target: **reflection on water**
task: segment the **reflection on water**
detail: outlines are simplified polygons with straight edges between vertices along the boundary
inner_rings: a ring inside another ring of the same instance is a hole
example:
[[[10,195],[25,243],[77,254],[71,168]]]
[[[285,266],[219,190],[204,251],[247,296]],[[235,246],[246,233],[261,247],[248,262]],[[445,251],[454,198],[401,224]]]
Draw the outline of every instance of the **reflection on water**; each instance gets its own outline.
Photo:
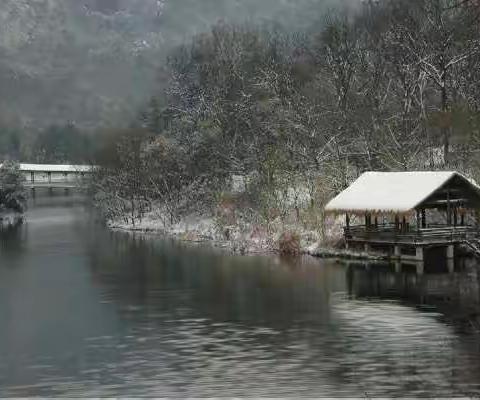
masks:
[[[480,395],[480,341],[475,324],[480,292],[479,277],[474,266],[465,266],[453,274],[427,274],[418,276],[410,271],[396,274],[393,268],[382,266],[366,268],[313,259],[281,260],[274,257],[245,257],[233,256],[203,247],[194,247],[173,241],[109,232],[98,224],[79,199],[71,198],[39,199],[30,210],[27,224],[15,231],[2,234],[0,257],[0,396],[116,396],[120,395],[145,396],[298,396],[429,395]]]

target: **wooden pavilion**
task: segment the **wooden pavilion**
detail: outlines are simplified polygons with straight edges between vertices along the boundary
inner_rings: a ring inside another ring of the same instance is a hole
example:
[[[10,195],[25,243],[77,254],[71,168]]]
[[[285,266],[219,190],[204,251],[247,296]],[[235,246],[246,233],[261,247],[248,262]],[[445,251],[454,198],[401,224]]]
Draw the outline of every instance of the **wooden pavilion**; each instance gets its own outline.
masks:
[[[416,172],[365,172],[350,186],[329,202],[324,210],[329,213],[346,215],[344,234],[347,246],[362,244],[367,252],[373,247],[389,248],[393,256],[398,259],[424,261],[424,249],[434,247],[445,247],[447,258],[454,258],[455,245],[476,239],[479,235],[480,187],[458,172],[431,171],[420,171]]]

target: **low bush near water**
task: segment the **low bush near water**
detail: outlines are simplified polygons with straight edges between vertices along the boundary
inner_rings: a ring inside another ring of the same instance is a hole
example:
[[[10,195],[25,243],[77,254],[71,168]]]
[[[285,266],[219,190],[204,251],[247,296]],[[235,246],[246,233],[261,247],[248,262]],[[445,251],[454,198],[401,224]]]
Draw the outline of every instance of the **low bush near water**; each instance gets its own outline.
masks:
[[[300,254],[301,250],[300,241],[300,237],[297,233],[293,232],[284,232],[280,237],[278,245],[280,254],[288,256]]]

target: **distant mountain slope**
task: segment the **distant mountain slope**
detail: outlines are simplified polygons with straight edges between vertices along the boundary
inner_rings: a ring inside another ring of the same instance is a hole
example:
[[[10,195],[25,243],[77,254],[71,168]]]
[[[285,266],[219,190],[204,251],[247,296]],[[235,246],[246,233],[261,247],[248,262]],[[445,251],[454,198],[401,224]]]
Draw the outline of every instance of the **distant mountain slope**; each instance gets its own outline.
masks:
[[[283,24],[289,28],[306,26],[319,19],[325,9],[332,6],[357,4],[360,0],[99,0],[1,0],[0,8],[0,120],[15,120],[27,127],[39,127],[51,124],[72,122],[83,128],[92,129],[99,126],[127,122],[158,85],[158,67],[168,50],[197,32],[205,30],[213,23],[221,19],[237,22],[265,19]]]

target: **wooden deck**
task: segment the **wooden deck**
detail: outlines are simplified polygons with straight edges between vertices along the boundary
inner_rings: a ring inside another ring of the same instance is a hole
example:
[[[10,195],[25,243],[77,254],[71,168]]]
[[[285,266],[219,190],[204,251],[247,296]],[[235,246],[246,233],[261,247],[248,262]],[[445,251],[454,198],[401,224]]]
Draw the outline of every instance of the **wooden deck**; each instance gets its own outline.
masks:
[[[54,182],[50,183],[46,182],[39,182],[31,183],[27,182],[27,183],[23,185],[28,189],[39,189],[43,188],[48,189],[74,189],[81,188],[81,185],[70,182]]]
[[[404,230],[396,229],[394,225],[372,226],[368,227],[364,226],[353,226],[344,229],[345,239],[349,242],[370,243],[374,244],[405,245],[412,245],[416,246],[423,245],[442,245],[459,243],[480,237],[480,231],[477,227],[471,226],[451,226],[441,225],[431,226],[421,229],[414,227]]]

